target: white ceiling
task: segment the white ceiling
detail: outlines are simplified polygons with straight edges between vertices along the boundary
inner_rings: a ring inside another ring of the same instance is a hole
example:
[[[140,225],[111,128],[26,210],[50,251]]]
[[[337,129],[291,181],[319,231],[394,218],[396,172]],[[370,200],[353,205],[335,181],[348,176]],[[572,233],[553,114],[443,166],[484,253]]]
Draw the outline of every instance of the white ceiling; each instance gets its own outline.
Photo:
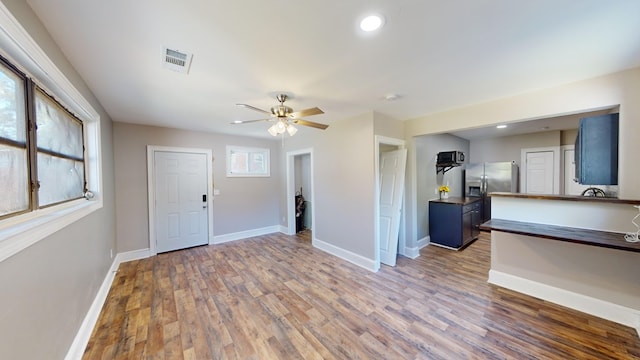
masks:
[[[275,94],[281,91],[294,95],[286,104],[297,110],[317,106],[326,111],[307,120],[328,123],[372,110],[404,120],[452,108],[562,84],[640,66],[640,1],[636,0],[403,0],[327,0],[323,1],[271,0],[220,1],[216,0],[27,0],[71,62],[115,121],[164,126],[196,130],[268,137],[266,122],[230,126],[230,121],[260,119],[262,114],[234,105],[243,102],[266,110],[276,104]],[[189,75],[173,72],[162,67],[162,46],[194,53]],[[386,17],[385,27],[373,33],[365,34],[356,27],[359,19],[372,11]],[[400,95],[396,101],[384,101],[386,94]],[[322,130],[306,128],[300,131],[318,132]]]

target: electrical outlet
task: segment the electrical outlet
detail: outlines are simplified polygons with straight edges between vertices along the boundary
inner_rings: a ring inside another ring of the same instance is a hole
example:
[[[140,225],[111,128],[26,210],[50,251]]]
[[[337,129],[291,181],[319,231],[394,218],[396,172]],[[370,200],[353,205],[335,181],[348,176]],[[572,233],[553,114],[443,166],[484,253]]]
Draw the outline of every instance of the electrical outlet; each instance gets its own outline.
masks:
[[[434,190],[434,194],[437,195],[439,194],[439,190],[437,186]]]
[[[113,259],[113,249],[110,249],[110,258]]]

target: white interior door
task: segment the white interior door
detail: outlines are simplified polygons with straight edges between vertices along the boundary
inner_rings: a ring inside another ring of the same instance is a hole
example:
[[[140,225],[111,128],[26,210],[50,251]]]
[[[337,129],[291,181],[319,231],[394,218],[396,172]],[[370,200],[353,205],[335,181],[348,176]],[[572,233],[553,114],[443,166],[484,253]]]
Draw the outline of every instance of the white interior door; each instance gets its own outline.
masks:
[[[537,152],[526,152],[526,185],[525,192],[533,194],[554,194],[554,151],[539,151]]]
[[[206,154],[156,151],[154,155],[155,180],[156,248],[157,252],[164,252],[201,245],[208,244],[207,199],[207,161]]]
[[[575,166],[574,149],[566,149],[563,151],[564,161],[563,160],[564,168],[564,195],[581,195],[583,191],[589,187],[589,185],[582,185],[574,181],[575,175]]]
[[[380,154],[380,181],[379,202],[380,216],[379,220],[380,232],[380,261],[386,265],[395,266],[396,262],[399,232],[402,207],[402,201],[404,190],[404,184],[407,152],[406,148]]]

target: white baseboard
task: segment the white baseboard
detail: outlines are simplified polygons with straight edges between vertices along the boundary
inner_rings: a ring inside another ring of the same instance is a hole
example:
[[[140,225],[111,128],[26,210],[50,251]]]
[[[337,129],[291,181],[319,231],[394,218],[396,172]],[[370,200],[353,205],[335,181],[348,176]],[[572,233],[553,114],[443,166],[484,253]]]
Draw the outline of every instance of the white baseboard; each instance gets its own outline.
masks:
[[[214,236],[213,240],[213,244],[219,244],[232,241],[258,236],[264,235],[276,232],[281,232],[281,225],[270,226],[261,228],[244,231],[215,236]],[[286,230],[284,232],[286,235]]]
[[[65,360],[72,360],[81,359],[104,304],[113,281],[120,264],[126,262],[149,257],[150,253],[150,249],[142,249],[123,253],[118,253],[108,271],[91,305],[65,357]]]
[[[114,263],[117,263],[118,267],[122,263],[145,258],[149,257],[152,255],[149,248],[145,249],[141,249],[117,254]],[[117,266],[116,269],[117,271]]]
[[[373,272],[377,271],[374,260],[366,258],[362,256],[344,249],[323,241],[318,239],[314,237],[312,241],[313,246],[330,254],[352,263]]]
[[[415,259],[420,256],[420,255],[419,251],[430,243],[430,236],[427,236],[417,241],[417,247],[405,247],[404,252],[404,256],[409,257],[407,258]]]
[[[635,328],[640,336],[640,311],[606,301],[552,286],[494,270],[490,270],[488,282],[503,287],[541,299],[608,320],[630,327]]]

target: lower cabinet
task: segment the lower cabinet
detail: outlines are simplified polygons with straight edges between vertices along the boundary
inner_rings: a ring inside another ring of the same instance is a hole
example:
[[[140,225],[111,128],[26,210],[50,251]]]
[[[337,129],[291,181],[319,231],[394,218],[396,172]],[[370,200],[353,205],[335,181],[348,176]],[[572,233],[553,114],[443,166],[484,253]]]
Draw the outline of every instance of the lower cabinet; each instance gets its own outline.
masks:
[[[433,200],[429,202],[429,229],[430,241],[435,244],[455,249],[460,249],[478,237],[481,220],[480,211],[480,200],[472,198],[450,198],[441,200]]]

